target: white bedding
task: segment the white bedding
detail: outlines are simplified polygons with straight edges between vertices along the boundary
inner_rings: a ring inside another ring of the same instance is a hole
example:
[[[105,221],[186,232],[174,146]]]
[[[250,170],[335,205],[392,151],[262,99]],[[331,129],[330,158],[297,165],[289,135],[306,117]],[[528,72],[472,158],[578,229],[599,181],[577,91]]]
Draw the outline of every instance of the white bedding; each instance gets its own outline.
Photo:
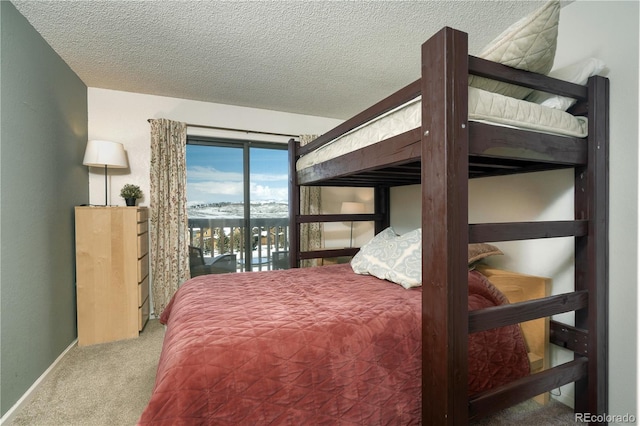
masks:
[[[535,131],[556,134],[564,136],[585,137],[587,133],[587,119],[583,117],[576,117],[561,110],[549,108],[530,102],[509,97],[475,88],[469,87],[469,121],[477,121]],[[300,170],[376,143],[391,137],[420,126],[421,120],[421,99],[419,97],[347,133],[299,159],[296,166]]]

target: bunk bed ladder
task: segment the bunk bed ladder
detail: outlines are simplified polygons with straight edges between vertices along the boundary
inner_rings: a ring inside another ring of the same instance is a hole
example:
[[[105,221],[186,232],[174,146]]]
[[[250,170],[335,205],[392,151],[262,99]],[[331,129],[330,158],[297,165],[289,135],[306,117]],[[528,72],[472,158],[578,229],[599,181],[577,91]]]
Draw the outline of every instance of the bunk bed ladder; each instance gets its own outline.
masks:
[[[465,425],[469,419],[483,416],[575,381],[575,412],[602,415],[607,411],[607,335],[608,219],[608,79],[591,77],[588,87],[589,136],[586,142],[587,155],[578,155],[573,165],[575,172],[575,220],[563,221],[468,225],[469,136],[466,95],[469,66],[466,34],[445,27],[422,46],[422,227],[430,231],[423,233],[423,294],[422,317],[423,337],[422,420],[425,425]],[[508,241],[555,237],[575,237],[575,287],[574,292],[472,312],[467,312],[467,276],[466,249],[469,242]],[[551,320],[551,342],[575,351],[575,360],[468,398],[467,334],[575,310],[575,327]]]

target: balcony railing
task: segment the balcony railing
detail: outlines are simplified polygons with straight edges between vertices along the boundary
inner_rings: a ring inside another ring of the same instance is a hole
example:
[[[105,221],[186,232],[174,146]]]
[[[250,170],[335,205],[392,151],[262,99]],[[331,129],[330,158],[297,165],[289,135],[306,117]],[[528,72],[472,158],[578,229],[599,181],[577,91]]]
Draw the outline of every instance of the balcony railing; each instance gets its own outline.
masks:
[[[236,268],[237,272],[279,269],[285,269],[288,264],[289,240],[289,218],[260,218],[252,219],[248,228],[244,219],[215,219],[189,219],[190,245],[201,248],[206,260],[222,254],[236,254],[237,262]]]

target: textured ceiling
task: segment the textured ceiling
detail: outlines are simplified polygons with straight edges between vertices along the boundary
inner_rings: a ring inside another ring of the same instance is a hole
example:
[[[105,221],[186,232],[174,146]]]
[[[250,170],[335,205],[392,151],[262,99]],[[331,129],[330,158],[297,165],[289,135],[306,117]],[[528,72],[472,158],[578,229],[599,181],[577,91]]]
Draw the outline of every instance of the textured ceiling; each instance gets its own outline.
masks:
[[[102,88],[344,119],[420,77],[420,45],[444,25],[469,32],[470,53],[478,53],[484,45],[512,23],[541,5],[544,1],[157,1],[52,1],[12,0],[14,5],[53,48],[89,87]]]

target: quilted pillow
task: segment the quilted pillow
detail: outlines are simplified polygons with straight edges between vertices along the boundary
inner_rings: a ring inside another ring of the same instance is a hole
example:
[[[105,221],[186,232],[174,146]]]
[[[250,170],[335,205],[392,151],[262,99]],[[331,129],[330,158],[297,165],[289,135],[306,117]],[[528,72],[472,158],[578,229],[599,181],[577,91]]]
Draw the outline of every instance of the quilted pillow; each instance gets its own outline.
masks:
[[[367,274],[399,284],[406,288],[421,286],[422,238],[421,229],[417,229],[400,236],[395,233],[392,228],[387,228],[362,247],[358,253],[352,258],[351,264],[353,271],[358,274]]]
[[[560,7],[560,0],[551,0],[539,9],[512,25],[491,42],[478,56],[485,59],[512,67],[542,74],[547,74],[552,68],[556,50]],[[469,76],[469,85],[484,90],[519,99],[523,99],[534,90],[477,76]]]
[[[468,245],[468,264],[470,269],[473,269],[474,264],[487,257],[495,255],[503,255],[503,252],[497,247],[490,244],[484,243],[473,243]]]
[[[589,58],[552,71],[548,74],[551,77],[577,84],[586,85],[588,78],[601,72],[605,66],[604,62],[595,58]],[[565,111],[571,107],[577,100],[567,97],[559,96],[540,91],[533,91],[525,100],[532,102],[551,108]]]

